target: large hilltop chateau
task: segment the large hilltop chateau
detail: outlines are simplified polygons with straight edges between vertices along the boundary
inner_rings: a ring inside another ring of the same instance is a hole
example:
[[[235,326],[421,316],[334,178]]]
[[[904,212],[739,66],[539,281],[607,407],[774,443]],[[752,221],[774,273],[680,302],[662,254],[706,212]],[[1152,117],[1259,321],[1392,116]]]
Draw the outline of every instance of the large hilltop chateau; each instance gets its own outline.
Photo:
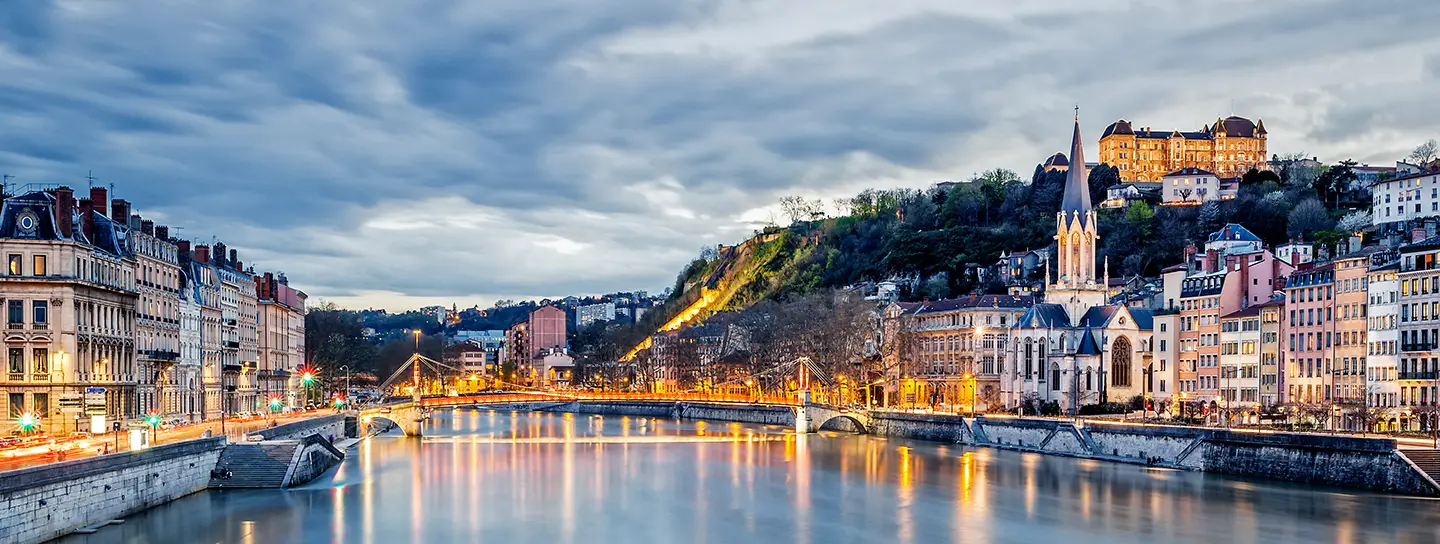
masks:
[[[1257,123],[1241,117],[1231,116],[1206,125],[1200,131],[1153,130],[1149,127],[1134,127],[1131,122],[1124,119],[1117,120],[1106,128],[1099,141],[1099,162],[1116,167],[1122,181],[1156,182],[1169,173],[1186,168],[1196,168],[1214,173],[1222,178],[1237,177],[1252,168],[1267,169],[1267,133],[1262,119]],[[1071,153],[1070,163],[1079,163]]]

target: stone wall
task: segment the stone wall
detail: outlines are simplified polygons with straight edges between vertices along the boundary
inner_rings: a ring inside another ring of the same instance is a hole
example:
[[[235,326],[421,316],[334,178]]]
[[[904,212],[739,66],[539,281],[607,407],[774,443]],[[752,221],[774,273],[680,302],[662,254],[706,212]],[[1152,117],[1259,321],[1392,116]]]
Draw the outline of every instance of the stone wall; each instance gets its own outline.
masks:
[[[1203,428],[1119,423],[1098,424],[1057,419],[1000,417],[973,419],[954,415],[871,412],[869,430],[875,435],[963,444],[1103,460],[1380,491],[1422,495],[1440,495],[1440,491],[1395,452],[1394,440],[1277,433],[1252,433]],[[652,402],[575,402],[541,407],[551,411],[646,417],[697,419],[794,426],[794,410],[786,407],[755,407],[721,404]],[[837,417],[821,423],[828,430],[856,429],[849,420]]]
[[[330,441],[318,435],[312,435],[300,441],[301,446],[295,455],[285,486],[290,487],[310,482],[338,464],[344,459],[345,455],[333,446]]]
[[[288,423],[248,434],[246,439],[251,441],[266,440],[282,440],[301,439],[314,433],[333,441],[346,436],[345,415],[341,414],[337,414]]]
[[[121,517],[205,489],[226,440],[222,436],[163,445],[139,451],[120,453],[5,472],[0,472],[0,499],[5,507],[0,517],[0,542],[25,544],[56,539],[78,529]]]

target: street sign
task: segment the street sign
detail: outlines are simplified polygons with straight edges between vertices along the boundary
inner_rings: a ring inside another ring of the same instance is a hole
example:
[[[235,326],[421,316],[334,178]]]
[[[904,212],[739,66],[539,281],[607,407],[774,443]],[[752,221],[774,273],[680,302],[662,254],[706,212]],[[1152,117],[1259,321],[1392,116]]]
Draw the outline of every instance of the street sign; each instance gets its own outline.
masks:
[[[107,392],[106,388],[100,387],[87,387],[85,391],[88,394],[100,394],[102,395]]]

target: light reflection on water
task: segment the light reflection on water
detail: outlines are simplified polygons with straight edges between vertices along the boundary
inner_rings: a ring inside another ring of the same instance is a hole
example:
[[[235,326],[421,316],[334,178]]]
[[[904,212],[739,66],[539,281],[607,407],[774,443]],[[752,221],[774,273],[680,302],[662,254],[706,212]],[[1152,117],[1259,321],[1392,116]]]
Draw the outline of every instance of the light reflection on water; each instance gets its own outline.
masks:
[[[797,437],[784,428],[640,418],[463,410],[437,413],[421,441],[388,434],[362,443],[334,472],[298,489],[203,492],[143,513],[93,535],[68,537],[66,543],[165,542],[346,542],[388,544],[404,542],[542,542],[577,543],[686,542],[724,543],[935,542],[1206,542],[1432,542],[1440,539],[1436,501],[1312,489],[1284,484],[943,444],[828,433]]]

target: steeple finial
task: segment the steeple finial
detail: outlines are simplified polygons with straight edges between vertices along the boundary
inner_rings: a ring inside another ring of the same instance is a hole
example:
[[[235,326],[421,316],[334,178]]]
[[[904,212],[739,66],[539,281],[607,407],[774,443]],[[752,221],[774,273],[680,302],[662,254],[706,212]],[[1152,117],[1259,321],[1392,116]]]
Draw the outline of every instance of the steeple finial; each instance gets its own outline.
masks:
[[[1077,124],[1078,122],[1078,110],[1079,108],[1077,103],[1074,107],[1074,119]]]

